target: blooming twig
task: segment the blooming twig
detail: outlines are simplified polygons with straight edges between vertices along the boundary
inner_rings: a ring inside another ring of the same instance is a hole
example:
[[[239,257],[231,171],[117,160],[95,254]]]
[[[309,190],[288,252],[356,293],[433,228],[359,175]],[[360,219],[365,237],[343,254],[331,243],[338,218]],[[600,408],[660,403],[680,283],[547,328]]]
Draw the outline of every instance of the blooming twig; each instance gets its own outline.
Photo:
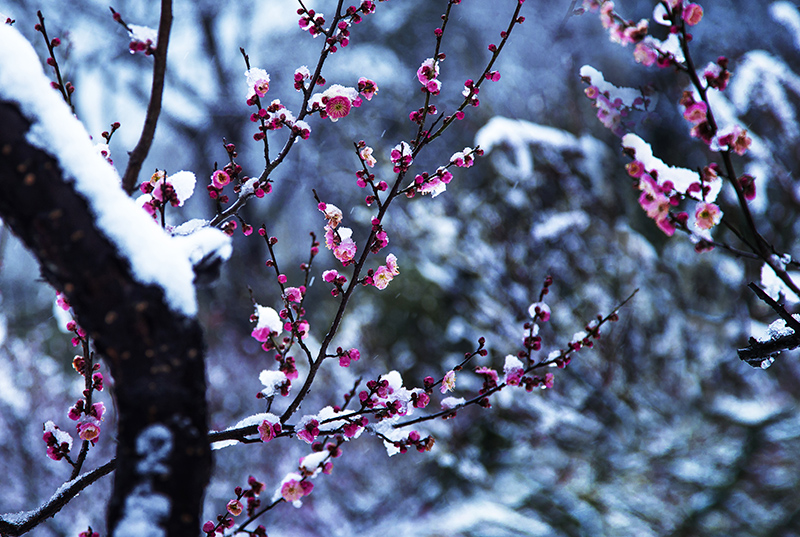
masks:
[[[52,87],[60,91],[65,101],[70,107],[74,115],[75,112],[74,105],[72,102],[71,96],[75,89],[71,82],[64,82],[59,65],[56,59],[54,51],[56,47],[60,46],[61,40],[58,38],[49,39],[46,29],[45,20],[41,11],[37,11],[39,23],[35,25],[35,29],[41,33],[45,41],[49,54],[46,63],[54,69],[57,81],[51,82]]]

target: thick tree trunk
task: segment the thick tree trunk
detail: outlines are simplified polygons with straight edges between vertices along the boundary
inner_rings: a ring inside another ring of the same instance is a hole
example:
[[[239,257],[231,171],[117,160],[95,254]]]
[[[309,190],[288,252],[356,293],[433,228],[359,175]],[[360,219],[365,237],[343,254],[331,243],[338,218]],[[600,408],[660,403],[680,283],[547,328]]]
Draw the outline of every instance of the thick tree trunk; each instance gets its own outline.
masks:
[[[201,501],[210,474],[211,458],[207,434],[203,337],[198,322],[169,309],[162,288],[137,282],[127,261],[97,226],[90,208],[53,157],[25,140],[31,123],[12,102],[0,102],[0,217],[39,259],[43,277],[68,297],[80,324],[93,340],[98,353],[105,359],[113,377],[118,411],[117,465],[113,494],[108,507],[109,535],[140,535],[196,536],[199,532]]]

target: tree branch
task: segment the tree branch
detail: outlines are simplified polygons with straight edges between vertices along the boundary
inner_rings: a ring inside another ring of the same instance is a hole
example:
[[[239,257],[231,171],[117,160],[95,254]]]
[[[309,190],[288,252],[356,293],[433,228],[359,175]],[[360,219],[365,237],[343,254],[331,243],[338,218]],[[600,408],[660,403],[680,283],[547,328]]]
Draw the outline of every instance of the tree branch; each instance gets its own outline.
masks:
[[[111,461],[64,484],[58,490],[47,502],[35,510],[26,512],[22,514],[6,515],[0,515],[0,534],[4,535],[15,536],[21,535],[29,531],[48,518],[52,517],[62,509],[65,505],[86,488],[102,477],[112,472],[116,466],[116,458]]]
[[[130,154],[129,161],[122,182],[123,188],[128,194],[132,194],[135,190],[141,168],[148,154],[153,141],[158,120],[161,110],[165,77],[167,65],[167,57],[168,45],[172,20],[172,0],[161,0],[161,13],[154,59],[153,77],[151,95],[141,136],[134,150]]]

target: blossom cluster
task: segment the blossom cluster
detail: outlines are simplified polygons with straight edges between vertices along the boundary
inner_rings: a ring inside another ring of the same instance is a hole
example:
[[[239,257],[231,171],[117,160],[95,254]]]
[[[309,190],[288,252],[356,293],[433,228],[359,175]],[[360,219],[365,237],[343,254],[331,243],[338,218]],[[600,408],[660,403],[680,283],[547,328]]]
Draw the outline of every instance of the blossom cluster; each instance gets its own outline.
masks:
[[[597,109],[597,117],[604,126],[619,136],[623,136],[630,126],[629,118],[633,111],[646,111],[652,109],[656,103],[656,97],[648,87],[638,89],[618,87],[606,81],[601,72],[587,65],[582,67],[580,71],[581,80],[588,85],[583,92],[593,102],[593,106]]]
[[[92,442],[92,444],[96,444],[97,440],[99,439],[101,422],[106,408],[102,402],[94,403],[87,409],[85,407],[83,399],[79,399],[69,410],[68,417],[77,422],[76,426],[79,438],[83,440]]]
[[[56,426],[53,421],[48,420],[44,425],[43,440],[46,442],[47,456],[53,460],[57,461],[68,456],[72,448],[73,437],[65,431],[63,431]]]
[[[425,91],[434,95],[438,95],[441,89],[441,82],[438,78],[439,74],[439,63],[444,60],[444,55],[440,54],[437,58],[429,58],[422,62],[417,71],[417,79],[422,85]]]
[[[192,172],[184,171],[178,172],[170,176],[163,170],[156,170],[148,181],[143,182],[139,188],[142,194],[136,201],[155,219],[158,213],[162,215],[167,205],[175,207],[182,206],[187,199],[193,194],[196,182],[196,178]]]
[[[225,531],[233,526],[234,522],[233,518],[245,513],[251,517],[261,505],[260,495],[264,489],[264,484],[252,476],[248,476],[248,488],[244,489],[240,486],[235,487],[234,492],[236,497],[228,502],[226,506],[226,511],[223,515],[218,515],[216,524],[212,521],[206,521],[201,528],[207,537],[212,537],[217,534],[221,535],[225,534]],[[260,524],[256,529],[248,533],[257,537],[267,537],[266,528]],[[245,504],[241,503],[244,498]]]
[[[333,84],[321,93],[314,94],[309,103],[311,112],[319,112],[321,118],[329,118],[333,123],[348,115],[353,107],[361,107],[362,101],[356,88],[347,87],[337,84]]]
[[[704,167],[699,177],[695,174],[696,180],[677,185],[666,175],[644,163],[649,160],[639,144],[626,145],[626,152],[634,159],[625,167],[629,175],[636,180],[636,185],[640,191],[639,203],[649,217],[653,219],[661,230],[669,236],[673,235],[677,225],[686,228],[689,215],[685,212],[672,213],[672,209],[678,206],[683,199],[695,199],[695,227],[702,231],[708,231],[718,224],[722,216],[722,210],[713,202],[721,187],[721,182],[717,173],[717,166],[714,164]],[[627,136],[623,140],[637,140],[631,136]]]
[[[361,96],[370,101],[378,90],[377,84],[373,81],[362,76],[358,82],[358,89],[337,84],[333,84],[321,93],[314,94],[309,101],[309,113],[319,112],[321,118],[329,118],[333,123],[349,114],[352,108],[359,108],[363,103]]]
[[[390,253],[386,257],[386,264],[381,266],[377,270],[370,269],[363,281],[364,285],[372,285],[381,290],[385,289],[395,276],[396,276],[400,273],[397,263],[397,259],[395,255]]]
[[[357,246],[352,236],[352,229],[345,227],[339,227],[343,217],[342,212],[339,208],[334,205],[320,202],[318,208],[325,216],[327,223],[324,228],[325,232],[325,245],[344,266],[346,266],[354,262]]]
[[[440,167],[432,174],[425,172],[415,175],[413,186],[414,190],[409,192],[411,195],[415,191],[424,195],[431,194],[431,197],[435,197],[444,192],[447,186],[453,178],[452,174],[447,168],[452,166],[469,168],[473,165],[475,156],[480,156],[484,153],[482,149],[478,148],[474,149],[467,147],[462,151],[456,152],[450,158],[448,166]]]
[[[262,343],[262,348],[266,351],[277,350],[275,358],[278,363],[278,370],[265,370],[258,376],[265,388],[256,395],[260,398],[271,398],[278,394],[285,396],[289,394],[291,387],[291,381],[297,378],[299,374],[296,368],[294,357],[286,355],[286,351],[293,338],[285,337],[279,340],[278,336],[285,330],[291,333],[296,329],[301,338],[306,336],[309,326],[307,321],[303,319],[293,322],[287,320],[289,314],[286,308],[282,309],[280,313],[270,307],[255,304],[255,313],[249,318],[257,324],[250,333],[253,338]],[[295,289],[300,293],[299,288],[288,288],[292,298],[296,296]]]
[[[373,409],[376,419],[380,420],[397,416],[403,416],[413,413],[413,408],[423,408],[429,399],[420,397],[425,391],[419,388],[408,389],[403,386],[403,380],[398,372],[393,371],[380,377],[376,380],[371,380],[366,383],[366,389],[359,392],[358,397],[363,409]]]
[[[130,36],[129,50],[131,54],[140,53],[147,55],[151,55],[155,52],[157,45],[157,30],[144,26],[128,25]],[[115,13],[115,19],[119,15]]]
[[[66,329],[75,334],[72,340],[73,346],[83,346],[84,355],[75,355],[72,361],[72,365],[75,371],[84,378],[84,389],[81,397],[69,409],[67,414],[70,419],[77,422],[76,429],[79,438],[94,445],[100,437],[101,424],[105,410],[105,405],[101,402],[92,403],[92,394],[104,390],[104,375],[99,371],[100,363],[93,363],[88,339],[85,331],[77,325],[74,319],[70,319],[66,324]],[[45,431],[43,438],[47,446],[47,454],[51,459],[56,460],[67,458],[72,445],[72,437],[67,433],[59,429],[51,420],[45,424]],[[70,313],[71,307],[66,297],[59,292],[56,296],[55,303],[59,310]]]
[[[413,162],[413,152],[408,142],[402,141],[391,150],[390,157],[393,167],[393,173],[399,173],[407,171]]]

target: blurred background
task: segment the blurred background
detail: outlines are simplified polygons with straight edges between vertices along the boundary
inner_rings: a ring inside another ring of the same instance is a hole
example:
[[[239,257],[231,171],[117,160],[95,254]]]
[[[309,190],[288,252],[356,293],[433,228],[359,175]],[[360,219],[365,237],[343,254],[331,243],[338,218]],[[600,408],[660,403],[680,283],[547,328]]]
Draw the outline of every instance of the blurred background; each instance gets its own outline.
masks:
[[[483,85],[478,106],[417,160],[412,172],[433,171],[461,148],[481,143],[488,153],[470,169],[459,169],[444,195],[397,201],[384,223],[402,272],[383,293],[367,287],[358,293],[335,345],[359,347],[362,359],[346,370],[330,364],[300,413],[339,403],[355,381],[397,368],[411,387],[451,369],[484,335],[491,353],[478,364],[502,368],[504,355],[519,351],[523,324],[547,274],[556,280],[548,296],[553,318],[542,327],[543,353],[563,346],[598,313],[608,313],[635,289],[640,291],[592,349],[582,350],[565,370],[557,370],[554,389],[529,394],[505,389],[488,410],[473,408],[419,429],[437,437],[433,452],[388,456],[380,440],[366,436],[345,446],[331,476],[322,476],[300,510],[284,504],[262,519],[270,535],[344,536],[381,534],[448,537],[563,536],[781,536],[800,535],[800,372],[796,352],[782,354],[766,372],[746,366],[735,355],[751,334],[761,335],[775,315],[745,288],[760,279],[761,265],[718,250],[698,255],[686,236],[665,237],[638,206],[617,137],[598,122],[577,71],[591,64],[617,85],[655,88],[659,105],[630,125],[666,163],[697,170],[713,156],[690,135],[676,104],[689,80],[679,73],[636,65],[628,49],[610,42],[596,14],[571,15],[572,0],[525,3],[521,24],[496,65],[503,79]],[[407,114],[423,105],[415,70],[433,53],[433,33],[446,2],[392,0],[352,29],[350,45],[331,57],[323,73],[328,82],[354,86],[361,75],[377,81],[378,96],[337,123],[312,118],[312,137],[298,143],[274,174],[274,193],[245,207],[242,218],[278,237],[277,256],[291,284],[299,285],[312,231],[321,238],[324,224],[310,190],[345,210],[345,223],[365,237],[371,215],[356,184],[353,141],[364,140],[376,150],[378,177],[391,179],[390,149],[416,132]],[[315,64],[322,43],[299,30],[295,2],[281,0],[244,3],[176,0],[164,110],[142,180],[154,169],[191,170],[199,177],[196,193],[183,208],[167,211],[170,225],[214,215],[204,188],[215,165],[227,161],[221,139],[236,142],[245,175],[263,170],[263,147],[252,140],[241,46],[253,65],[271,73],[270,96],[295,110],[300,100],[291,80],[296,67]],[[762,233],[781,252],[795,253],[798,234],[800,132],[795,117],[800,99],[800,12],[789,2],[709,1],[691,46],[698,67],[727,55],[734,78],[720,106],[751,132],[754,148],[734,165],[756,176],[758,195],[752,204]],[[71,431],[67,410],[80,395],[83,380],[70,368],[74,351],[53,314],[54,291],[39,280],[36,263],[3,227],[0,244],[0,513],[38,507],[68,476],[69,465],[48,460],[40,430],[47,419]],[[61,68],[75,86],[76,113],[96,140],[116,120],[122,125],[109,146],[119,171],[139,137],[151,81],[151,58],[128,54],[128,38],[103,2],[0,0],[0,9],[46,55],[41,36],[34,31],[37,9],[42,9],[50,36],[62,38]],[[215,285],[198,291],[209,350],[207,360],[212,429],[222,429],[262,409],[258,373],[275,363],[250,336],[250,287],[259,303],[278,307],[279,289],[265,266],[263,239],[236,231],[234,253]],[[516,4],[514,0],[456,5],[444,40],[439,109],[447,113],[460,103],[463,80],[478,77]],[[303,442],[284,440],[217,450],[216,473],[207,494],[206,519],[223,511],[235,488],[254,474],[271,492],[309,449]],[[104,506],[112,480],[105,477],[32,534],[74,537],[88,525],[104,533]],[[324,248],[312,269],[317,278],[306,301],[313,339],[322,339],[336,305],[319,275],[337,264]],[[151,1],[119,0],[113,6],[128,23],[157,27],[159,14]],[[103,393],[109,413],[100,443],[90,454],[87,470],[113,457],[113,404]],[[616,10],[630,19],[650,18],[655,1],[617,1]],[[722,191],[721,208],[738,222],[732,193]],[[461,373],[455,396],[472,393],[477,386]],[[328,15],[336,2],[308,0],[306,5]],[[271,138],[275,149],[286,139],[280,130]],[[737,244],[720,230],[715,237]]]

